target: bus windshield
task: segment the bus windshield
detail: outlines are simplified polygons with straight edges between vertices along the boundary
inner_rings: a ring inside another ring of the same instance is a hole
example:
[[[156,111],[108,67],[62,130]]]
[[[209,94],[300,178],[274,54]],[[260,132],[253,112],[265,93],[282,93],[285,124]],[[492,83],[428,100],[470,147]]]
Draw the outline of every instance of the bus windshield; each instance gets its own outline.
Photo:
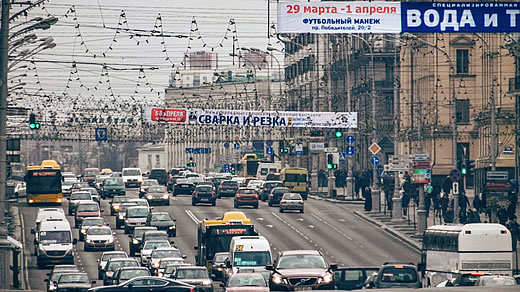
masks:
[[[227,226],[212,226],[207,239],[207,259],[212,260],[215,254],[215,253],[228,251],[233,236],[240,236],[257,235],[253,227],[254,226]]]
[[[71,235],[70,231],[41,231],[39,237],[41,245],[42,244],[63,244],[61,243],[67,244],[72,242],[71,239]]]
[[[61,172],[58,170],[35,170],[29,171],[26,178],[27,182],[27,192],[31,194],[48,194],[61,193]]]
[[[307,180],[307,175],[305,174],[286,174],[285,177],[285,181],[288,182],[306,182]]]

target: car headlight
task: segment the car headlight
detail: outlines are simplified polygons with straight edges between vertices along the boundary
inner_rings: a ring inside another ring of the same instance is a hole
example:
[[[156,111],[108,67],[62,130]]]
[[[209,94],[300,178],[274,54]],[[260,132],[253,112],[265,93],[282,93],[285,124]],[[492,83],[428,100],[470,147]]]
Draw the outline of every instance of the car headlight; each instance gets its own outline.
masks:
[[[222,267],[218,267],[217,270],[219,271],[223,271],[223,268]]]
[[[169,196],[167,195],[163,195],[162,198],[165,199],[169,199]]]
[[[209,280],[203,280],[202,285],[206,286],[211,285],[212,281],[211,283],[211,280],[207,279]]]
[[[86,231],[86,229],[81,229],[81,233],[84,234],[86,234],[87,229]]]
[[[133,239],[132,243],[135,245],[139,244],[139,241],[137,239]]]
[[[113,243],[114,242],[114,238],[113,237],[109,239],[108,242],[109,243]]]
[[[124,215],[122,214],[120,214],[119,217],[119,219],[122,219],[120,220],[124,219]]]
[[[118,205],[114,205],[113,208],[115,210],[119,210],[120,206]]]
[[[277,274],[274,274],[272,277],[272,279],[273,283],[278,284],[282,284],[282,283],[286,284],[287,282],[287,280],[281,276]]]
[[[168,227],[170,228],[168,229],[175,229],[177,227],[173,225]]]
[[[88,243],[92,243],[92,240],[90,239],[86,239],[87,244]]]
[[[155,262],[154,264],[153,262],[153,267],[157,269],[158,267],[159,269],[159,262]]]
[[[165,275],[161,272],[159,272],[158,275],[158,277],[162,277]]]
[[[319,285],[321,283],[329,283],[333,280],[333,276],[331,274],[327,274],[321,278],[320,277],[318,281]]]
[[[153,196],[149,195],[147,197],[148,201],[149,200],[153,199]]]

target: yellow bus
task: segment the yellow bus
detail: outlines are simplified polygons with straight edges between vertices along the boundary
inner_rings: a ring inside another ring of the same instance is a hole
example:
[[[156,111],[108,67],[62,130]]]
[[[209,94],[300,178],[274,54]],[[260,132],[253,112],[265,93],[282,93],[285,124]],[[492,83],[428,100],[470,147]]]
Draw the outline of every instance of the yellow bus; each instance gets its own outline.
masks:
[[[215,253],[229,251],[231,240],[234,236],[254,236],[258,234],[251,222],[243,212],[226,212],[221,219],[211,220],[206,219],[200,222],[198,228],[198,245],[195,247],[196,251],[195,260],[197,265],[206,267],[210,269]]]
[[[60,167],[54,160],[45,160],[38,166],[27,166],[27,171],[24,179],[26,183],[27,195],[27,203],[30,205],[42,203],[47,203],[62,204],[63,199],[62,192],[62,177]]]
[[[306,200],[308,195],[308,173],[307,169],[303,168],[293,168],[290,167],[282,169],[281,174],[281,179],[285,186],[291,190],[291,192],[297,193],[301,194],[303,199]]]

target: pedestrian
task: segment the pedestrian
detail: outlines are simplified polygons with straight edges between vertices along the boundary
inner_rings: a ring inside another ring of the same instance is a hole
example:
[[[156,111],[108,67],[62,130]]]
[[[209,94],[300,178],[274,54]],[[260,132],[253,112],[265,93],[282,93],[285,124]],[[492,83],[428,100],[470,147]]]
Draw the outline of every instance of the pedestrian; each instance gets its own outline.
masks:
[[[364,209],[367,212],[372,210],[372,201],[371,190],[369,186],[365,186],[362,193],[365,200]]]
[[[473,201],[473,208],[477,211],[475,212],[480,213],[481,211],[482,206],[482,202],[480,198],[481,196],[481,194],[475,194]]]
[[[447,176],[444,181],[443,184],[443,190],[445,194],[450,194],[452,187],[453,182],[452,181],[449,176]]]
[[[434,216],[439,216],[437,217],[441,218],[441,201],[440,203],[441,195],[440,197],[441,193],[440,186],[438,185],[434,185],[433,188],[432,197],[434,212]]]
[[[426,217],[430,216],[429,215],[429,211],[431,207],[432,203],[432,196],[433,188],[431,184],[430,183],[426,185],[425,186],[424,196],[425,198],[425,203]]]
[[[506,224],[508,217],[507,210],[505,208],[501,207],[499,207],[498,211],[497,209],[497,214],[496,214],[499,221],[499,224],[506,226]]]
[[[407,216],[407,213],[410,200],[410,196],[408,192],[406,192],[403,188],[402,193],[402,203],[403,215],[406,216]]]
[[[441,209],[442,215],[444,222],[449,223],[447,219],[448,217],[448,210],[449,200],[449,196],[447,193],[443,192],[441,197],[440,200]]]
[[[517,219],[516,215],[514,215],[512,219],[508,222],[506,227],[508,228],[511,234],[512,244],[513,251],[516,251],[517,249],[517,241],[519,241],[520,239],[519,237],[520,233],[520,225],[518,224],[516,219]]]
[[[387,208],[392,211],[392,199],[394,191],[395,185],[395,177],[387,173],[383,177],[383,186],[386,200]]]

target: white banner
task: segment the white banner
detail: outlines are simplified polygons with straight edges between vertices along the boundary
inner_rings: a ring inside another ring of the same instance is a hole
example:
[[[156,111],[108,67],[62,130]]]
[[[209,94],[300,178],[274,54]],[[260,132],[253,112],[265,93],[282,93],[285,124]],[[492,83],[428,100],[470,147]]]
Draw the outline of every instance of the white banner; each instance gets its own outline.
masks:
[[[306,112],[284,111],[259,111],[237,110],[203,109],[175,109],[148,107],[145,111],[145,120],[149,122],[159,122],[200,125],[244,126],[250,126],[254,127],[263,126],[276,128],[285,127],[303,127],[326,128],[357,128],[357,112]]]
[[[293,1],[291,2],[278,2],[278,33],[377,33],[401,33],[401,2],[383,2],[379,1],[365,2],[299,2]]]

